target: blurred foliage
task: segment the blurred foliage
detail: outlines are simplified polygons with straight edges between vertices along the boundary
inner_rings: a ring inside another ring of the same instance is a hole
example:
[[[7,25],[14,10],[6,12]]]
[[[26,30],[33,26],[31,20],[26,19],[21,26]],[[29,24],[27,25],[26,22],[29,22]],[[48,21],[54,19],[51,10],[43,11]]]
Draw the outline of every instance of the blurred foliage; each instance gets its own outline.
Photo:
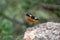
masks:
[[[0,40],[22,40],[23,37],[23,35],[26,29],[26,26],[29,26],[28,23],[26,22],[26,20],[25,20],[25,15],[26,13],[31,12],[33,15],[40,19],[40,22],[39,23],[42,23],[43,22],[43,23],[48,21],[50,21],[50,22],[60,22],[60,9],[56,9],[56,10],[54,10],[53,12],[46,10],[45,9],[41,8],[41,5],[40,5],[41,3],[47,3],[47,4],[60,4],[60,0],[0,0]],[[18,22],[17,21],[18,21]],[[16,22],[17,22],[17,23]],[[16,37],[15,37],[16,36]]]
[[[44,0],[45,3],[48,3],[55,4],[57,0]]]

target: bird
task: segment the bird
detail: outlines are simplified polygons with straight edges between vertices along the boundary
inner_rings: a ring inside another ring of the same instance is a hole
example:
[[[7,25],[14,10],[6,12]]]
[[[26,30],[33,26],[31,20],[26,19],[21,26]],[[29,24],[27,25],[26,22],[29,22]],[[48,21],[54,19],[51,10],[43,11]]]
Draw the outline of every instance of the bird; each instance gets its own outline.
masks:
[[[27,13],[25,17],[28,23],[33,24],[39,21],[39,19],[33,15],[31,14],[33,13]]]

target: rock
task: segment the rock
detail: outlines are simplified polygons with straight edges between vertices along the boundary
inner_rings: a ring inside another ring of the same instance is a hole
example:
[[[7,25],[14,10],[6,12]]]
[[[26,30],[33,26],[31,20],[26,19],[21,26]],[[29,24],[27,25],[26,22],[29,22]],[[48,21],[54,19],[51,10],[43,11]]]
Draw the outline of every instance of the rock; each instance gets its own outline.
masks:
[[[60,23],[48,22],[46,23],[38,24],[38,25],[27,29],[27,31],[25,32],[23,40],[60,40]]]

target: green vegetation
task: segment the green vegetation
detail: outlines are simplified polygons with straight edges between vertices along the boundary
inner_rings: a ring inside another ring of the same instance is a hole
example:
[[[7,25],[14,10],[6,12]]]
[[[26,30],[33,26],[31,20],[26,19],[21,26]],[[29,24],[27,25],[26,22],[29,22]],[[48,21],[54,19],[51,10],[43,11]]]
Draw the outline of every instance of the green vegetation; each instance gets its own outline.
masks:
[[[44,22],[59,22],[60,23],[60,8],[58,6],[60,4],[60,1],[59,0],[0,0],[0,40],[22,40],[23,37],[23,35],[27,27],[29,27],[28,23],[26,22],[26,20],[25,20],[25,15],[26,13],[31,12],[33,15],[40,19],[40,22],[39,23],[44,23]],[[44,5],[42,6],[42,4],[48,4],[48,6],[44,7]],[[51,6],[53,6],[53,5],[57,5],[57,7],[52,7],[52,8],[50,8]],[[51,4],[51,6],[49,6]],[[54,4],[52,5],[52,4]],[[49,6],[49,7],[48,6]],[[16,37],[15,36],[16,36]]]

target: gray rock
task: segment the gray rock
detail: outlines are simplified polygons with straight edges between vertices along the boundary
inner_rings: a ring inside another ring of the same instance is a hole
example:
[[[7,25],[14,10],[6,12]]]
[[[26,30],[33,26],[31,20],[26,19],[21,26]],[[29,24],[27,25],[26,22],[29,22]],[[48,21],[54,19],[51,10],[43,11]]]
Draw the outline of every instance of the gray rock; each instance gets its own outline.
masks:
[[[24,35],[24,38],[22,39],[27,40],[60,40],[60,23],[48,22],[47,23],[39,24],[38,25],[27,29],[27,30]]]

